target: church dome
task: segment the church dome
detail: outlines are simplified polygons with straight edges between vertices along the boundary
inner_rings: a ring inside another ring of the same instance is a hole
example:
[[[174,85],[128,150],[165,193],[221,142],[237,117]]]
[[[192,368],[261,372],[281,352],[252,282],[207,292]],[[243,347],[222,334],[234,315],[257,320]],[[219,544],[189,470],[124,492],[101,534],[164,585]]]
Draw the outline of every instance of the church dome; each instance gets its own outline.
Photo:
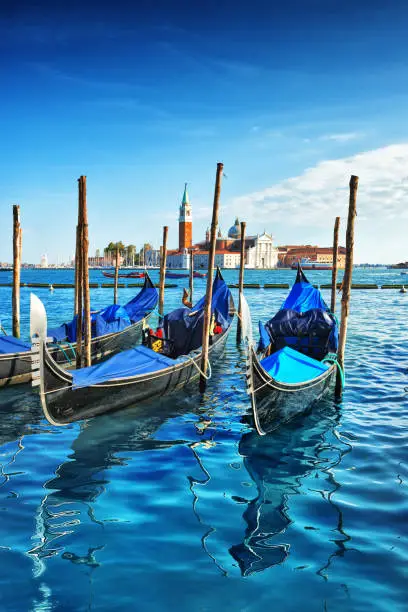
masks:
[[[241,230],[240,223],[238,218],[236,218],[234,225],[229,229],[228,233],[228,237],[232,239],[239,239],[241,236]]]

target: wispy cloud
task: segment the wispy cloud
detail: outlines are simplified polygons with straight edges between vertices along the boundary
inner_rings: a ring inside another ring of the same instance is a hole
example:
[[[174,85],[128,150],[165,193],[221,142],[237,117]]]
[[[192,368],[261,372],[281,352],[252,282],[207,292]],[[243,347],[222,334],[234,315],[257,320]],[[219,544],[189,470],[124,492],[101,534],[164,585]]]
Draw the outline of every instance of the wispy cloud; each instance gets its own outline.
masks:
[[[350,132],[346,133],[341,133],[329,134],[321,136],[320,139],[321,140],[340,142],[346,142],[360,138],[363,136],[361,133],[355,132]]]

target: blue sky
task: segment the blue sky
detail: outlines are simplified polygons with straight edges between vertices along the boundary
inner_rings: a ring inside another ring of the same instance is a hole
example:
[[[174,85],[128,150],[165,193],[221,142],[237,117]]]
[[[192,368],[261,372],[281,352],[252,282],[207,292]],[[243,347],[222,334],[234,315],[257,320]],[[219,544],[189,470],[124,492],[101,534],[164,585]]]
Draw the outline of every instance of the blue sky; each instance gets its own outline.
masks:
[[[185,180],[189,183],[194,219],[194,240],[200,240],[210,219],[216,161],[224,161],[226,176],[222,190],[221,228],[227,230],[237,214],[248,222],[248,232],[271,231],[277,244],[298,243],[330,244],[335,215],[346,216],[348,179],[352,172],[360,176],[356,246],[356,261],[391,262],[408,258],[406,243],[408,180],[408,84],[407,57],[408,6],[403,2],[293,1],[277,4],[273,2],[179,2],[71,2],[66,10],[40,0],[0,9],[0,40],[2,96],[0,164],[0,260],[11,260],[11,204],[20,203],[24,233],[23,260],[37,262],[45,251],[51,261],[67,259],[74,249],[78,176],[87,174],[91,252],[117,239],[140,246],[144,240],[159,244],[163,224],[170,225],[169,246],[177,245],[177,213]]]

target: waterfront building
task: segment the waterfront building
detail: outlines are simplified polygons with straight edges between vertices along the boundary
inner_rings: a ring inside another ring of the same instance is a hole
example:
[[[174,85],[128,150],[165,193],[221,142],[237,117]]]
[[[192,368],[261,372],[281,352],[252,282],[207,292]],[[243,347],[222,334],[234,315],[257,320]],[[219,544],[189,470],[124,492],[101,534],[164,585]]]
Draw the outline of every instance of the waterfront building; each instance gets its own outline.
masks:
[[[179,212],[179,244],[178,249],[167,251],[167,268],[189,269],[190,263],[190,255],[192,251],[194,258],[194,265],[196,269],[200,268],[204,269],[208,267],[208,260],[210,244],[210,231],[208,227],[203,241],[193,244],[192,237],[192,209],[186,182]],[[278,261],[278,250],[274,247],[272,235],[265,232],[260,235],[245,237],[245,266],[253,268],[276,268]],[[219,226],[217,233],[215,259],[215,265],[224,268],[239,268],[240,260],[241,226],[237,217],[225,236]]]
[[[46,254],[43,254],[41,257],[40,263],[40,267],[43,268],[48,268],[48,259]]]
[[[279,265],[283,267],[290,267],[294,264],[305,259],[309,260],[313,264],[333,264],[333,251],[332,247],[320,247],[316,245],[288,245],[286,246],[279,247]],[[346,249],[340,246],[338,250],[338,268],[344,268],[345,264]]]
[[[148,267],[156,267],[160,266],[160,251],[159,249],[155,249],[152,247],[145,251],[145,265]]]

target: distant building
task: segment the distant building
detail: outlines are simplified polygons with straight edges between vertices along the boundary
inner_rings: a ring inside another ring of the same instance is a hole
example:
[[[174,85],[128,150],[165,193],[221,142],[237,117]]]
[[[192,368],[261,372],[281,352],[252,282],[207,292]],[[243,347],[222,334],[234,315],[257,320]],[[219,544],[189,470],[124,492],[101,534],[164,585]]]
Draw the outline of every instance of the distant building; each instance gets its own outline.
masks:
[[[41,256],[40,267],[43,268],[48,268],[48,259],[46,254],[44,254]]]
[[[160,250],[158,249],[154,249],[151,247],[145,251],[145,265],[148,267],[156,267],[160,266]]]
[[[320,247],[316,245],[288,245],[286,246],[279,247],[279,265],[283,267],[290,267],[306,258],[311,263],[320,264],[318,263],[333,264],[333,251],[332,247]],[[345,262],[346,249],[340,246],[338,250],[338,268],[344,268]]]
[[[187,183],[185,186],[179,213],[179,248],[175,250],[169,250],[167,256],[167,268],[189,268],[191,252],[193,253],[195,268],[207,268],[210,245],[210,229],[206,231],[205,240],[196,244],[192,243],[192,209],[187,189]],[[278,261],[278,251],[273,245],[273,237],[265,232],[261,235],[245,237],[245,266],[253,268],[276,268]],[[224,268],[238,268],[240,264],[241,228],[238,217],[228,231],[227,237],[222,234],[221,228],[218,228],[215,256],[215,265]]]

